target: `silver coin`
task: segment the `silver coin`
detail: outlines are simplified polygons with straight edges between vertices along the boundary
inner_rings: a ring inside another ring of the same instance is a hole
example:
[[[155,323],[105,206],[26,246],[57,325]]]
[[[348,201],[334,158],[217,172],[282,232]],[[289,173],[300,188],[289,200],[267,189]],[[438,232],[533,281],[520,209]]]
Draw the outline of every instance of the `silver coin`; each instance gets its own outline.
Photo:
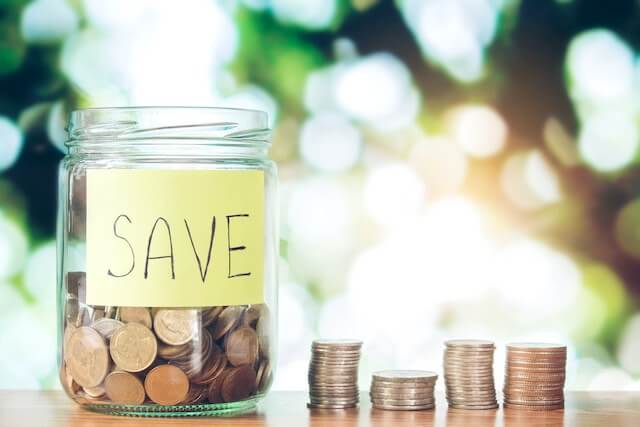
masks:
[[[382,410],[404,411],[408,411],[427,410],[434,409],[435,405],[436,404],[420,405],[410,406],[402,405],[404,406],[391,405],[387,405],[375,403],[372,403],[372,408]]]

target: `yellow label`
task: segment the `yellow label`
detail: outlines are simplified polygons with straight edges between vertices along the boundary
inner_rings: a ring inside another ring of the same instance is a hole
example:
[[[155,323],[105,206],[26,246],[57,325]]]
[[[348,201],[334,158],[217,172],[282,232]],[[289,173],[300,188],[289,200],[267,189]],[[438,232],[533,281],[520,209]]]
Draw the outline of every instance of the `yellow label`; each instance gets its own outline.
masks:
[[[86,296],[88,304],[110,306],[183,307],[252,304],[263,303],[264,235],[264,177],[262,171],[246,170],[161,170],[90,169],[87,173],[87,234],[86,241],[87,287]]]

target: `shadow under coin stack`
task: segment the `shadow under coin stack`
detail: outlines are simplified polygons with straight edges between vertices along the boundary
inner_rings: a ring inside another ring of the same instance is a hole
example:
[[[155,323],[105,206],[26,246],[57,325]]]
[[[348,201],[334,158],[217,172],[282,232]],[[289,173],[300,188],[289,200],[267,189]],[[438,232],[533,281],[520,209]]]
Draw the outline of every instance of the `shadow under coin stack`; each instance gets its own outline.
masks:
[[[372,375],[372,381],[370,389],[370,397],[373,408],[385,410],[424,410],[433,409],[435,405],[434,389],[437,378],[436,372],[412,370],[388,370],[376,372]]]
[[[498,408],[493,372],[493,357],[495,346],[493,342],[481,340],[451,340],[445,342],[444,363],[444,374],[446,389],[446,396],[450,408],[477,410]]]
[[[358,367],[362,342],[355,340],[315,340],[312,344],[312,352],[308,375],[309,387],[309,408],[330,409],[342,409],[356,407],[359,401],[358,382]]]
[[[518,408],[530,410],[550,410],[564,408],[564,391],[566,360],[566,346],[555,344],[529,343],[516,343],[507,345],[507,352],[504,389],[504,407],[509,408]]]

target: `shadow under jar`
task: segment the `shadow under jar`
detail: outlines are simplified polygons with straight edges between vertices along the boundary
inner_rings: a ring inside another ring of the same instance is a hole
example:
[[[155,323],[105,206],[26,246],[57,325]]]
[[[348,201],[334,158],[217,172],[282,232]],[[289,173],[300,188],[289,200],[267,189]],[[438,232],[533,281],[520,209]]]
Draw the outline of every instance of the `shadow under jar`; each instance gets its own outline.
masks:
[[[77,403],[92,410],[121,415],[152,416],[223,415],[251,410],[271,385],[275,363],[278,237],[277,232],[277,167],[267,156],[270,134],[266,113],[249,110],[202,108],[145,107],[77,110],[70,115],[68,153],[60,167],[58,238],[58,328],[60,380],[67,394]]]

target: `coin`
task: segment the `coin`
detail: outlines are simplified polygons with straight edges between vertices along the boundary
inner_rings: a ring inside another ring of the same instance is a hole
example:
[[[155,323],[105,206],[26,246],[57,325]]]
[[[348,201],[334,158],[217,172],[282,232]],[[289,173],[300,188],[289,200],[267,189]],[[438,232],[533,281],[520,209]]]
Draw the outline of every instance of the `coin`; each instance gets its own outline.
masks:
[[[387,405],[379,403],[372,402],[372,408],[382,410],[406,411],[427,410],[433,409],[435,406],[435,404],[417,405],[412,406],[410,405],[404,405],[400,406],[396,405]]]
[[[487,410],[496,409],[500,406],[496,403],[494,403],[483,405],[473,405],[457,404],[453,404],[449,403],[449,408],[455,409],[472,410]]]
[[[139,405],[143,404],[146,396],[143,384],[135,375],[124,371],[115,371],[107,375],[104,381],[105,389],[107,395],[113,404],[134,405]]]
[[[187,376],[180,368],[170,365],[164,364],[155,367],[147,374],[144,383],[144,388],[148,397],[154,402],[160,405],[175,405],[184,401],[187,396],[189,389],[189,381]]]
[[[214,329],[211,333],[214,340],[217,340],[222,337],[232,329],[233,329],[242,317],[244,311],[244,307],[240,306],[228,306],[220,313],[214,325]]]
[[[358,340],[348,339],[317,339],[312,342],[312,348],[316,349],[320,348],[335,349],[333,348],[348,349],[360,349],[362,345],[362,341]]]
[[[179,345],[184,344],[192,340],[194,336],[198,331],[198,312],[194,309],[161,309],[156,312],[154,319],[154,329],[158,338],[167,344],[174,345]]]
[[[528,405],[514,404],[506,402],[503,404],[505,409],[510,409],[533,410],[538,410],[547,411],[560,409],[564,409],[564,403],[560,403],[556,404],[543,406],[541,405]]]
[[[110,350],[111,356],[116,365],[121,369],[130,372],[139,372],[149,367],[154,360],[157,354],[157,343],[155,335],[146,327],[138,323],[128,323],[119,329],[112,335],[110,343]]]
[[[226,356],[229,362],[230,363],[235,366],[248,365],[253,365],[257,359],[258,355],[258,337],[254,330],[249,327],[245,326],[237,329],[229,333],[225,344]]]
[[[386,370],[384,371],[377,371],[372,374],[374,380],[397,382],[405,382],[410,383],[423,381],[427,381],[431,382],[436,380],[438,376],[437,373],[430,371],[408,370]]]
[[[227,402],[231,402],[245,399],[251,395],[255,390],[256,373],[252,367],[245,365],[231,369],[230,371],[225,377],[222,384],[221,394],[224,401]]]
[[[152,319],[151,314],[148,308],[142,307],[120,307],[119,312],[120,319],[119,320],[125,323],[135,322],[143,325],[150,329],[152,328]]]
[[[109,340],[112,336],[115,331],[125,324],[117,320],[104,317],[106,318],[101,318],[95,321],[91,324],[91,327],[100,333],[105,339]]]
[[[66,350],[68,354],[67,360],[69,372],[73,378],[80,386],[89,388],[97,386],[101,384],[109,369],[109,354],[104,340],[100,334],[92,328],[83,326],[76,329],[69,338]]]
[[[224,401],[222,395],[222,385],[224,380],[226,376],[231,370],[225,370],[219,375],[215,378],[211,382],[208,387],[208,391],[207,398],[210,403],[221,403]]]
[[[357,406],[357,403],[350,404],[346,405],[338,404],[317,404],[307,403],[307,407],[310,409],[328,409],[332,410],[334,409],[338,410],[354,408]]]
[[[89,397],[94,398],[99,398],[105,395],[105,391],[104,387],[100,386],[95,386],[97,387],[83,387],[82,389]]]
[[[385,405],[408,406],[424,405],[433,404],[435,400],[431,398],[417,399],[402,399],[380,398],[374,398],[371,400],[376,402],[374,403]]]

